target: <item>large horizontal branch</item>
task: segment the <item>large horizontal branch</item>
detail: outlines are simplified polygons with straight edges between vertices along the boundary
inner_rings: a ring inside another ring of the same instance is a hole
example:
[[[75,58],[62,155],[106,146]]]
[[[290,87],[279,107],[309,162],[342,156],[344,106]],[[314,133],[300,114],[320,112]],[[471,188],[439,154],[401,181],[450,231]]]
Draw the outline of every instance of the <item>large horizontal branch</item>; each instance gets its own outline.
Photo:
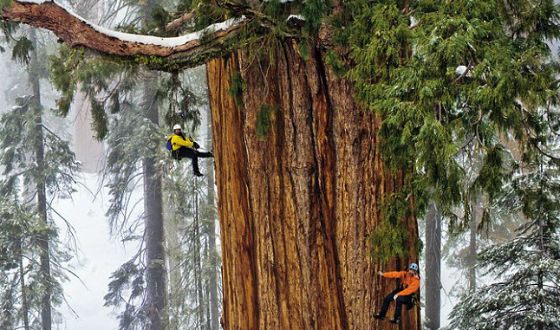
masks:
[[[182,67],[194,66],[207,61],[210,56],[218,56],[220,52],[227,50],[226,44],[237,36],[247,21],[246,19],[234,19],[212,25],[200,31],[177,37],[168,38],[130,34],[107,29],[93,24],[78,16],[54,1],[45,1],[31,0],[29,1],[12,1],[10,5],[2,9],[1,18],[8,21],[22,23],[52,31],[56,35],[65,43],[72,47],[84,47],[103,54],[129,58],[140,57],[150,57],[162,58],[166,64],[155,64],[151,66],[168,70],[171,66],[170,63]]]

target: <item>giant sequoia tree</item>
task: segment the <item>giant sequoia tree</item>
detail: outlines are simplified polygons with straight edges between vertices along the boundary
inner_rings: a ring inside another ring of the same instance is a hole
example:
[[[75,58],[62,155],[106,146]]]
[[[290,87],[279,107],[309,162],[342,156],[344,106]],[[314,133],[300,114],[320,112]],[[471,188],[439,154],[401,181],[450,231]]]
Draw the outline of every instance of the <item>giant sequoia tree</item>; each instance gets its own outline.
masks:
[[[544,39],[558,36],[558,10],[551,1],[440,1],[355,0],[351,1],[296,1],[218,0],[212,1],[181,1],[175,16],[162,9],[157,12],[162,24],[147,33],[175,38],[143,37],[109,31],[84,22],[52,1],[9,1],[2,10],[3,19],[49,29],[71,47],[85,47],[114,60],[172,72],[206,62],[211,105],[223,257],[223,323],[226,329],[381,329],[389,325],[371,321],[371,314],[389,287],[372,276],[381,268],[403,266],[418,257],[416,217],[432,197],[441,205],[452,205],[461,199],[462,172],[454,159],[461,149],[475,144],[484,150],[485,159],[476,185],[492,193],[505,178],[501,169],[505,149],[496,137],[502,132],[514,132],[512,136],[529,144],[533,110],[547,103],[554,94],[556,68]],[[405,316],[402,328],[413,329],[420,327],[418,310]]]

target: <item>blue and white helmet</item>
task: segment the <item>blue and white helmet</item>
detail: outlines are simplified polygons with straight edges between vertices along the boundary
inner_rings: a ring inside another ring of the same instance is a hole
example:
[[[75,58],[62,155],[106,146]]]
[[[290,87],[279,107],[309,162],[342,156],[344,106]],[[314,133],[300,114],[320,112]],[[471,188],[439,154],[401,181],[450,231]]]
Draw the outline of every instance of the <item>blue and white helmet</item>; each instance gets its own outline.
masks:
[[[419,268],[419,266],[415,263],[410,263],[409,268],[408,266],[409,270],[414,270],[412,271],[418,272]]]

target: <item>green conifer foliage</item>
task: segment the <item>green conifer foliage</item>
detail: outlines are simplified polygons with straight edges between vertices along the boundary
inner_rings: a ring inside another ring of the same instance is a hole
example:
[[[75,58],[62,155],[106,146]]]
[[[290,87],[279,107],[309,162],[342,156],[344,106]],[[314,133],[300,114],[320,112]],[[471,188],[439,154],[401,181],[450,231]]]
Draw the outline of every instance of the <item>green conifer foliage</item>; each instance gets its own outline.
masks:
[[[201,103],[201,99],[186,85],[178,72],[175,72],[168,77],[166,76],[162,78],[162,79],[157,97],[160,103],[168,105],[167,109],[164,113],[165,124],[170,127],[177,123],[181,123],[186,122],[190,124],[190,130],[193,131],[200,125],[200,119],[199,104]]]
[[[6,7],[10,5],[11,4],[11,0],[0,0],[0,10],[4,7]]]
[[[31,97],[18,98],[19,105],[0,117],[0,164],[4,169],[4,178],[0,182],[0,194],[7,196],[21,188],[25,188],[30,183],[40,179],[46,183],[48,193],[53,197],[67,197],[76,190],[72,186],[76,183],[73,175],[78,169],[79,165],[76,161],[68,143],[45,126],[45,166],[44,170],[39,170],[34,160],[34,156],[29,149],[29,143],[35,139],[35,123],[29,105],[31,101]]]
[[[412,195],[416,197],[415,214],[420,215],[428,199],[435,199],[443,206],[457,205],[461,201],[464,173],[457,162],[457,157],[465,146],[476,144],[482,151],[484,162],[476,182],[492,198],[500,189],[506,173],[504,159],[509,151],[500,142],[501,134],[510,132],[522,145],[535,122],[532,118],[538,108],[555,101],[558,66],[551,58],[551,52],[546,41],[560,35],[558,7],[551,1],[537,2],[528,0],[511,2],[495,1],[439,1],[431,0],[402,3],[387,0],[375,1],[358,0],[347,3],[354,20],[340,32],[339,40],[345,41],[350,48],[351,65],[347,75],[355,84],[357,96],[365,108],[380,114],[383,122],[380,132],[384,159],[391,169],[408,171],[413,178],[402,187],[401,197]],[[401,202],[402,207],[411,207]]]
[[[6,318],[0,321],[1,329],[15,329],[21,326],[31,329],[39,329],[41,325],[40,313],[43,293],[47,286],[52,291],[51,304],[58,307],[63,301],[62,282],[68,278],[64,265],[71,259],[67,249],[58,236],[58,228],[50,216],[47,225],[39,216],[36,203],[33,196],[37,193],[33,189],[38,181],[44,182],[49,200],[69,197],[74,190],[74,176],[79,167],[67,143],[44,125],[44,167],[39,168],[30,145],[36,142],[36,123],[31,107],[32,97],[24,97],[17,100],[18,105],[0,117],[0,166],[3,170],[0,187],[0,269],[3,274],[0,278],[0,292],[7,293],[0,297],[0,305]],[[50,277],[43,274],[39,261],[42,251],[40,244],[47,237],[50,242],[51,270]],[[50,207],[49,214],[56,214],[56,210]]]
[[[57,113],[62,116],[67,116],[75,94],[79,89],[88,96],[91,105],[93,121],[92,125],[97,138],[102,141],[108,133],[108,119],[107,112],[112,113],[118,112],[122,103],[127,101],[119,100],[121,95],[131,92],[139,80],[139,67],[127,61],[118,61],[110,57],[86,57],[83,50],[69,48],[61,46],[57,55],[50,56],[50,79],[57,90],[61,91],[61,95],[57,100]]]

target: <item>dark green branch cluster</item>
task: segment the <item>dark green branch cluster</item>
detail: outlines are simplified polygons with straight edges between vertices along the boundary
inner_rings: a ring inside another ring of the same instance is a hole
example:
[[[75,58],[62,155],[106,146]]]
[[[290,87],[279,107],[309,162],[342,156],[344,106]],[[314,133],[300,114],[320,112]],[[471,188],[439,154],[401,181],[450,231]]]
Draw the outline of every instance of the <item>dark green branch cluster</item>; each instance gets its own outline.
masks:
[[[11,5],[12,0],[0,0],[0,12],[3,8],[7,7]]]
[[[448,209],[459,204],[462,195],[468,193],[464,186],[468,169],[461,167],[457,159],[470,147],[480,151],[483,163],[470,189],[486,192],[491,199],[498,193],[512,168],[512,160],[504,141],[513,137],[523,150],[533,148],[528,139],[539,128],[532,119],[537,110],[557,102],[556,77],[559,72],[557,63],[553,60],[546,40],[560,36],[558,7],[551,1],[538,2],[527,0],[512,3],[500,1],[444,1],[424,0],[413,2],[346,0],[346,14],[353,18],[347,25],[339,20],[340,28],[336,39],[349,50],[347,75],[355,84],[357,97],[366,109],[379,113],[383,121],[380,132],[384,160],[392,171],[402,171],[413,177],[396,193],[402,197],[414,195],[414,213],[420,216],[428,201],[434,201]],[[411,205],[400,202],[403,208]]]

